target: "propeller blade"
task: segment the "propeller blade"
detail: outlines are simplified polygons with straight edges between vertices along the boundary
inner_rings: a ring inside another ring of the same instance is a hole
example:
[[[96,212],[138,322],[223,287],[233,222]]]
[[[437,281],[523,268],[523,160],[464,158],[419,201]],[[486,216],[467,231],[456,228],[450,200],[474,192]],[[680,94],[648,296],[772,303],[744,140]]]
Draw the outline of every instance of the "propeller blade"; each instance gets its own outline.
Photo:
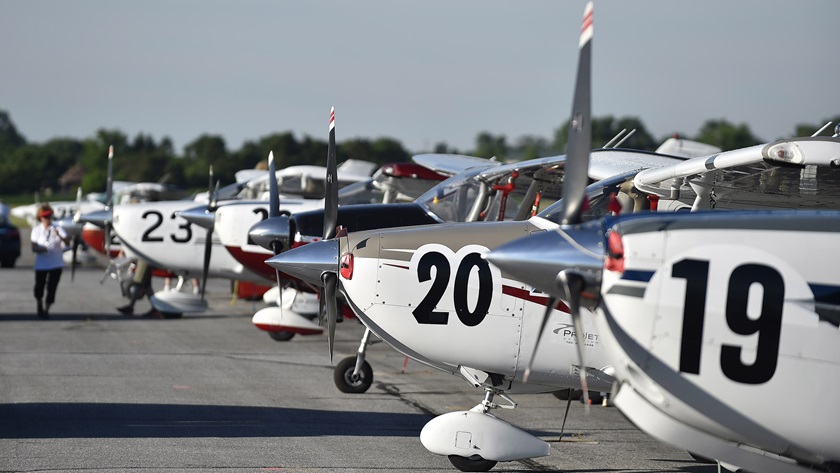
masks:
[[[201,287],[201,300],[203,301],[205,297],[206,287],[208,277],[210,261],[212,249],[212,240],[213,228],[207,230],[204,250]]]
[[[214,229],[214,219],[207,228],[203,259],[202,276],[201,288],[200,293],[202,302],[205,300],[206,286],[209,272],[209,268],[212,249],[212,237]],[[209,202],[207,210],[209,214],[214,214],[216,207],[216,191],[214,189],[213,182],[214,174],[212,165],[209,166],[209,177],[208,194]],[[216,183],[216,189],[218,188],[218,183]]]
[[[327,163],[326,184],[324,218],[324,226],[323,239],[329,239],[335,236],[337,220],[338,192],[336,147],[335,140],[335,116],[334,107],[331,108],[329,127],[329,141]]]
[[[585,9],[579,44],[580,52],[574,97],[569,129],[564,181],[562,193],[565,203],[564,214],[560,221],[563,225],[571,225],[580,223],[585,199],[585,189],[588,183],[589,156],[591,148],[591,63],[593,28],[593,4],[590,0]]]
[[[556,297],[550,297],[546,303],[546,307],[537,336],[537,338],[527,366],[523,376],[523,382],[527,383],[530,375],[534,360],[548,320],[552,311],[558,300]]]
[[[322,275],[324,283],[323,297],[327,312],[328,337],[330,360],[331,364],[333,361],[334,346],[335,334],[335,330],[337,318],[338,303],[336,299],[336,291],[338,282],[336,273],[328,272]]]
[[[580,302],[581,294],[585,286],[585,281],[581,276],[572,272],[562,271],[557,278],[558,283],[564,287],[567,294],[567,300],[575,330],[577,345],[577,349],[580,367],[579,368],[581,387],[583,394],[583,399],[587,415],[589,410],[588,384],[586,378],[586,366],[584,356],[584,333],[580,310]]]
[[[80,242],[80,236],[82,224],[80,223],[81,213],[82,188],[78,186],[76,196],[76,208],[72,220],[72,225],[78,227],[78,232],[74,232],[72,240],[72,249],[71,272],[71,282],[73,282],[77,263],[77,253]]]
[[[77,251],[79,246],[79,242],[80,238],[78,236],[74,236],[72,240],[72,249],[71,272],[71,282],[73,282],[75,274],[77,262]]]
[[[280,215],[279,191],[276,178],[276,166],[273,151],[270,151],[268,158],[269,176],[269,217],[276,217]]]
[[[113,205],[113,165],[114,149],[113,145],[110,144],[108,154],[108,162],[106,182],[106,207],[111,208]]]
[[[111,259],[111,230],[113,218],[113,168],[114,148],[111,144],[109,148],[106,187],[106,210],[110,212],[111,217],[105,224],[105,253],[107,258]]]
[[[280,216],[280,210],[279,191],[276,178],[276,167],[273,150],[269,152],[268,160],[269,180],[269,218],[274,219]],[[278,306],[282,312],[283,303],[282,298],[282,289],[280,271],[275,268],[275,275],[278,286],[278,296],[277,300]],[[274,255],[278,255],[282,250],[282,245],[279,241],[272,239],[269,244]]]

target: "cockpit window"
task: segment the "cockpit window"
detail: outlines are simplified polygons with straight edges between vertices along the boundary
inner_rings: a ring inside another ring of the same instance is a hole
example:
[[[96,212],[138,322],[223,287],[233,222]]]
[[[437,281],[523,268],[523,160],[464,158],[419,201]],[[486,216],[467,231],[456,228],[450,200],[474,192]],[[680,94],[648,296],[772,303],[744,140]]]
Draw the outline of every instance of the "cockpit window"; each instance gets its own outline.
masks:
[[[500,166],[479,168],[459,174],[443,182],[416,200],[444,221],[459,222],[510,220],[523,220],[535,214],[537,210],[551,204],[560,197],[563,177],[563,157],[553,157]]]

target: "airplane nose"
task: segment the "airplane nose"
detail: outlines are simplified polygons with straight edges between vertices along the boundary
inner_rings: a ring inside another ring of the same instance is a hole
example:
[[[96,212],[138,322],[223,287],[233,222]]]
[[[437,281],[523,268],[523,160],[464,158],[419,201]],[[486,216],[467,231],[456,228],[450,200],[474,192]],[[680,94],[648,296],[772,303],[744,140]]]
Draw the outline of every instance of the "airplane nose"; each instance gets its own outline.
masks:
[[[323,286],[322,275],[329,272],[337,274],[339,267],[339,240],[332,239],[313,242],[275,256],[265,261],[268,265],[282,272],[314,285]]]
[[[103,228],[111,222],[113,218],[112,209],[107,209],[80,215],[78,219],[78,224],[82,225],[86,223],[90,223],[99,227]]]
[[[175,212],[176,215],[181,217],[191,223],[206,229],[210,229],[213,228],[215,213],[208,210],[209,206],[205,205],[201,205],[196,207],[180,211]]]
[[[262,247],[271,251],[275,251],[273,243],[278,241],[281,245],[281,250],[289,249],[291,237],[289,216],[285,215],[280,215],[260,221],[250,228],[249,233],[251,240]]]
[[[497,247],[483,257],[516,279],[526,283],[543,292],[564,300],[567,296],[561,286],[557,282],[557,276],[563,270],[572,269],[591,275],[594,280],[600,280],[601,269],[603,265],[603,243],[598,242],[600,235],[592,230],[585,231],[563,230],[566,234],[566,239],[557,231],[549,230],[512,241]]]

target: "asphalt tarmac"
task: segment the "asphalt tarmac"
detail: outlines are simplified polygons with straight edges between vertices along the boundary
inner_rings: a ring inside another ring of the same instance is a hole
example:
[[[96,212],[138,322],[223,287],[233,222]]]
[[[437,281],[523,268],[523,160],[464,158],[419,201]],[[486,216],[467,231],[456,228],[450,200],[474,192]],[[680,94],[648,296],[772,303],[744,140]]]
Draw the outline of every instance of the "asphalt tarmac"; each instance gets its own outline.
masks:
[[[209,292],[210,311],[173,320],[121,316],[114,308],[125,303],[114,280],[101,281],[103,269],[95,267],[79,268],[72,283],[69,269],[65,269],[50,320],[39,320],[34,311],[32,255],[26,251],[14,269],[0,269],[0,472],[180,472],[213,471],[236,472],[455,472],[447,458],[427,452],[418,439],[423,425],[438,414],[474,407],[484,395],[459,378],[409,361],[403,374],[404,357],[381,342],[369,348],[368,359],[374,370],[374,384],[366,394],[342,394],[334,385],[325,336],[297,336],[289,342],[276,342],[251,324],[250,316],[263,303],[232,299],[230,281],[210,280]],[[551,443],[551,456],[498,464],[491,472],[659,472],[716,473],[717,466],[697,463],[686,453],[650,438],[628,422],[616,408],[593,406],[587,417],[581,403],[573,402],[562,440],[560,434],[566,403],[549,394],[512,396],[520,406],[511,410],[496,409],[493,414]],[[337,327],[336,361],[356,352],[364,327],[349,319]],[[149,308],[144,300],[135,307],[138,314]],[[155,288],[162,288],[162,280],[154,279]]]

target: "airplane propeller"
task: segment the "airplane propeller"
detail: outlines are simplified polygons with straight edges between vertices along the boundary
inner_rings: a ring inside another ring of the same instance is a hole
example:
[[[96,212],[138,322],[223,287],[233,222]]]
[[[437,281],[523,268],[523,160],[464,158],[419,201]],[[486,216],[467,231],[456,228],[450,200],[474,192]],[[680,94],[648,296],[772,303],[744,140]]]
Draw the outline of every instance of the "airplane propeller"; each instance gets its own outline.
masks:
[[[276,175],[276,166],[273,151],[270,151],[268,156],[269,178],[269,219],[277,219],[280,215],[280,207],[279,192]],[[282,314],[283,307],[281,278],[279,270],[275,269],[275,274],[278,285],[278,298],[277,302]],[[283,249],[283,245],[278,239],[272,239],[269,244],[271,249],[275,256],[279,254]]]
[[[77,263],[77,254],[81,239],[81,224],[78,222],[81,215],[81,210],[82,190],[80,186],[77,190],[76,201],[76,210],[73,217],[73,225],[77,231],[74,231],[72,237],[72,248],[71,271],[71,282],[74,281],[75,272]]]
[[[54,223],[62,228],[72,240],[72,252],[71,275],[71,281],[74,281],[75,268],[77,261],[77,250],[81,240],[82,224],[79,219],[81,214],[81,208],[82,192],[81,188],[78,188],[77,193],[76,206],[76,210],[73,216],[69,217],[66,215]]]
[[[335,239],[338,208],[338,192],[335,135],[335,115],[333,106],[330,115],[328,156],[327,161],[326,188],[323,239],[280,254],[268,259],[266,263],[276,269],[308,283],[323,288],[319,302],[325,306],[327,322],[330,359],[332,363],[334,350],[335,329],[338,313],[337,291],[338,285],[339,241]]]
[[[110,218],[105,222],[104,231],[105,242],[104,243],[106,256],[110,259],[111,257],[110,249],[111,245],[111,236],[113,216],[113,164],[114,150],[113,145],[109,145],[106,189],[106,211],[110,213]]]
[[[336,146],[335,141],[335,112],[333,106],[330,113],[329,128],[329,135],[325,192],[324,223],[323,240],[331,240],[336,234],[336,229],[338,209],[338,192]],[[336,298],[336,293],[338,281],[336,272],[325,272],[322,276],[324,290],[321,299],[325,303],[328,329],[328,337],[330,360],[332,364],[334,349],[335,330],[337,319],[338,304]],[[337,250],[335,256],[338,261]]]
[[[589,2],[585,8],[579,44],[580,52],[570,124],[562,195],[565,205],[560,221],[562,226],[557,232],[578,233],[586,203],[586,187],[588,183],[589,156],[591,148],[591,57],[593,30],[593,3]],[[538,340],[542,338],[547,319],[553,308],[555,296],[566,301],[574,324],[580,368],[580,380],[587,412],[589,402],[584,351],[584,334],[580,311],[582,300],[592,282],[592,273],[573,266],[558,272],[556,264],[546,267],[526,266],[524,272],[532,273],[528,279],[533,279],[533,271],[539,271],[547,277],[547,284],[553,290],[547,291],[551,296],[538,333]],[[526,242],[516,242],[503,245],[486,256],[489,261],[515,277],[523,272],[521,254],[535,250],[534,241],[531,236]],[[556,245],[556,234],[547,249],[553,249],[552,245]],[[539,343],[536,343],[530,359],[533,360]],[[580,255],[575,255],[575,261],[580,259]],[[525,373],[530,372],[530,363]]]
[[[78,225],[81,233],[81,227],[86,223],[90,223],[104,230],[104,240],[103,244],[105,252],[107,258],[111,258],[110,252],[112,223],[113,219],[113,164],[112,164],[114,153],[113,145],[110,145],[108,155],[108,170],[106,188],[106,206],[103,210],[82,214],[78,210],[73,219],[74,224]]]
[[[207,219],[207,224],[205,228],[207,229],[204,249],[201,288],[200,292],[202,302],[205,297],[212,248],[212,236],[214,229],[215,218]],[[208,205],[205,213],[213,217],[217,204],[217,196],[219,184],[217,180],[214,189],[214,176],[212,164],[209,169],[208,197],[209,199]]]

